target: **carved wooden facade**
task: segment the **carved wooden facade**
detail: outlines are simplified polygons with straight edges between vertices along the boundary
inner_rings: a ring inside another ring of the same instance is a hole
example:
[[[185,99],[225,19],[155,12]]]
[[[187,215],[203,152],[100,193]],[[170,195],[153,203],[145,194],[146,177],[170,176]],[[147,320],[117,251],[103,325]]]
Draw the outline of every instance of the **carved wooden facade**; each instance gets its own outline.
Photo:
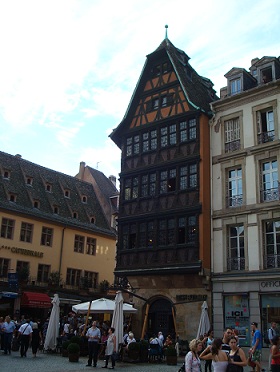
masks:
[[[117,253],[117,263],[115,274],[119,277],[151,274],[176,273],[198,273],[204,268],[210,269],[210,205],[209,116],[209,102],[216,97],[210,81],[199,76],[188,63],[189,58],[185,53],[175,48],[166,38],[158,49],[147,57],[147,61],[124,119],[111,135],[112,140],[122,149],[120,184],[120,204],[118,226],[119,235]]]

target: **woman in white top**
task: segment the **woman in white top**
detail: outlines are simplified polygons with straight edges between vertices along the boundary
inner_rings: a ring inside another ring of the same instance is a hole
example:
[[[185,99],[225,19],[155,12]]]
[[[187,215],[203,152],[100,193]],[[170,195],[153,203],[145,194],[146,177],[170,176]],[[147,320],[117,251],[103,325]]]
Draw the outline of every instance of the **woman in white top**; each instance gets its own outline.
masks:
[[[198,356],[202,349],[203,345],[201,340],[193,339],[189,344],[190,351],[186,354],[185,359],[185,371],[188,372],[200,372],[200,359]]]
[[[214,372],[225,372],[227,368],[228,362],[228,358],[227,354],[223,351],[221,350],[222,346],[222,339],[214,339],[212,343],[213,344],[209,346],[200,354],[200,358],[203,360],[212,360],[212,364],[214,369]]]
[[[105,351],[105,366],[101,367],[104,368],[108,368],[109,357],[110,358],[111,356],[112,367],[109,367],[109,369],[114,369],[115,365],[115,360],[114,356],[116,353],[116,338],[115,333],[114,335],[115,329],[112,327],[110,327],[108,331],[108,336],[107,343]]]

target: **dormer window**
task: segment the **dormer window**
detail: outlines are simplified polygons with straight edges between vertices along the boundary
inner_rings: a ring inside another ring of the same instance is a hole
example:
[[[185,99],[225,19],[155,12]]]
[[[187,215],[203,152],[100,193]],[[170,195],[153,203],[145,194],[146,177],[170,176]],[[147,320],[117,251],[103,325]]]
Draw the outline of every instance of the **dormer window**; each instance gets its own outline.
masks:
[[[26,184],[32,186],[33,182],[33,178],[31,177],[26,177]]]
[[[231,80],[230,83],[230,94],[233,95],[237,94],[241,92],[241,79],[239,78],[237,79]]]
[[[91,217],[90,219],[90,223],[95,224],[95,217]]]
[[[70,198],[70,190],[69,189],[65,189],[64,192],[64,197],[66,198]]]
[[[9,201],[12,202],[16,202],[17,195],[13,193],[10,193],[9,196]]]
[[[54,206],[53,209],[53,213],[55,214],[59,214],[59,210],[58,206]]]
[[[3,177],[5,179],[10,179],[10,171],[6,170],[4,170]]]
[[[52,192],[52,185],[50,183],[46,183],[45,190],[48,192]]]
[[[82,203],[86,204],[87,202],[87,196],[83,195],[82,198]]]
[[[261,83],[265,83],[264,84],[269,82],[273,80],[272,75],[272,67],[270,66],[266,68],[260,70],[261,76]]]
[[[33,205],[33,207],[39,209],[40,205],[40,202],[38,200],[34,200]]]
[[[73,212],[73,218],[76,219],[78,218],[78,213],[77,212]]]

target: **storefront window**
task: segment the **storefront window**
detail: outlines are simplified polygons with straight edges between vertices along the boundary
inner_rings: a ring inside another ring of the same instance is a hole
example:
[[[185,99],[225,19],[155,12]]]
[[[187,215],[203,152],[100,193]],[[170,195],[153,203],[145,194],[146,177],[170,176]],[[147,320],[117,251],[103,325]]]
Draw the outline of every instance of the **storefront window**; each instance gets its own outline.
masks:
[[[225,324],[225,328],[229,327],[234,329],[238,331],[239,342],[240,346],[248,346],[250,343],[250,319],[248,294],[244,295],[234,295],[224,296],[224,305],[225,313],[224,311],[225,317],[224,322]]]
[[[277,324],[277,328],[279,331],[280,321],[280,294],[269,294],[265,295],[261,295],[261,309],[262,329],[262,333],[265,334],[270,327],[271,326],[271,322],[276,322]],[[262,282],[265,284],[268,282]],[[263,346],[267,346],[265,343]]]

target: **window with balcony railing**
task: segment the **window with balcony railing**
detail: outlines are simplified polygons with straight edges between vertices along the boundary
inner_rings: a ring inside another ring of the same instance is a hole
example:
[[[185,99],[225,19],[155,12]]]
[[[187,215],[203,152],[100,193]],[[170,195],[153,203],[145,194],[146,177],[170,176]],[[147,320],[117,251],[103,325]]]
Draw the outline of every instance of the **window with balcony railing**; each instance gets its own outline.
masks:
[[[242,169],[241,167],[237,167],[237,168],[229,170],[228,173],[227,178],[228,176],[227,183],[227,199],[226,201],[227,207],[237,207],[242,205],[243,203],[242,179]]]
[[[236,151],[240,149],[240,122],[239,117],[228,120],[227,119],[224,123],[224,129],[225,153]]]
[[[229,271],[244,270],[245,268],[244,242],[244,226],[242,225],[238,225],[236,226],[231,226],[228,228],[227,235],[228,250],[227,259],[227,270]]]
[[[279,200],[279,188],[278,169],[278,165],[277,160],[272,160],[268,161],[262,162],[261,167],[261,179],[262,183],[261,188],[261,201],[264,202]]]
[[[264,244],[264,269],[276,268],[280,268],[280,220],[275,220],[273,221],[268,221],[264,223],[264,240],[263,238]]]
[[[258,135],[257,133],[258,144],[269,142],[275,140],[275,132],[274,117],[273,108],[271,107],[264,110],[261,110],[256,112],[257,118],[257,123]]]

